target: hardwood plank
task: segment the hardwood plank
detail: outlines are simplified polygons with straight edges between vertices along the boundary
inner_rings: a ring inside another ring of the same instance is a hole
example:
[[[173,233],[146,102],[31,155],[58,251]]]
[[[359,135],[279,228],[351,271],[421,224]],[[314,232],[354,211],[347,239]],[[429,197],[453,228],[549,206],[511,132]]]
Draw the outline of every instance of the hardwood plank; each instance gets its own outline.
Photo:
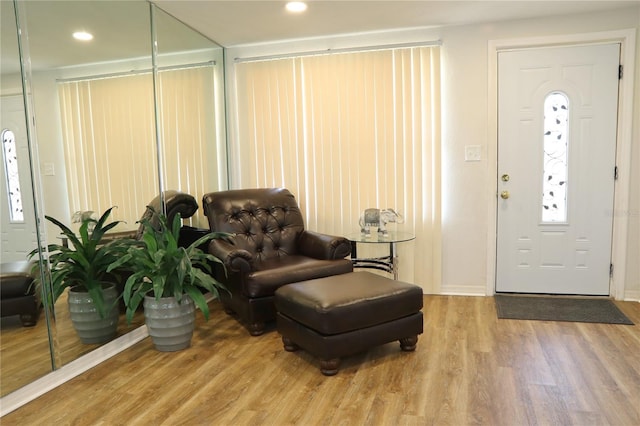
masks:
[[[2,318],[0,326],[0,396],[3,396],[51,372],[52,368],[46,324],[43,314],[34,327],[23,327],[18,316]]]
[[[252,338],[234,319],[225,315],[217,302],[211,303],[212,317],[208,323],[199,317],[192,348],[174,353],[155,352],[149,338],[1,419],[3,426],[53,424],[97,425],[200,424],[225,425],[421,425],[426,424],[449,425],[640,425],[640,378],[638,358],[640,351],[640,326],[497,320],[492,297],[424,296],[424,329],[414,353],[401,353],[397,341],[345,359],[337,377],[324,377],[319,370],[318,360],[302,351],[286,352],[276,331]],[[640,324],[640,303],[615,302],[636,324]]]
[[[4,317],[0,326],[0,396],[3,396],[51,372],[52,366],[45,314],[43,310],[38,321],[34,327],[22,327],[18,316]],[[55,307],[56,312],[55,319],[52,329],[52,342],[55,349],[55,364],[60,367],[99,347],[99,344],[83,344],[74,329],[69,315],[67,297],[69,292],[64,292],[56,302]],[[121,336],[144,324],[143,312],[136,312],[131,325],[127,324],[122,313],[116,337]]]

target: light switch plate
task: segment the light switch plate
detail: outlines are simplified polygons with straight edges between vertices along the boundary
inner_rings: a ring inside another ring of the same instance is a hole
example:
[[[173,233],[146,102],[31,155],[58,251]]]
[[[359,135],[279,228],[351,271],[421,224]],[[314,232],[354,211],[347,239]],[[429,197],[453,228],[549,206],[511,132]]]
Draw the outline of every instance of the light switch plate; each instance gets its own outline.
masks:
[[[465,148],[465,161],[481,161],[481,146],[479,145],[466,145]]]
[[[42,174],[46,176],[53,176],[55,175],[55,171],[54,164],[50,162],[44,162],[42,168]]]

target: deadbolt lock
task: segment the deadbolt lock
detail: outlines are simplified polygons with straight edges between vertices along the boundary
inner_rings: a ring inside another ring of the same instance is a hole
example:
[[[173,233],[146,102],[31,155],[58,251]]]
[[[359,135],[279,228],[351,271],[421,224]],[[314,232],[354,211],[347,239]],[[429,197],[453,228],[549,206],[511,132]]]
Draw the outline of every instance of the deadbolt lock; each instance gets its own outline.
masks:
[[[501,180],[504,182],[508,182],[510,178],[508,174],[504,174],[501,176]]]
[[[502,191],[500,195],[502,199],[508,199],[510,195],[509,192],[510,191],[505,190],[503,191]]]

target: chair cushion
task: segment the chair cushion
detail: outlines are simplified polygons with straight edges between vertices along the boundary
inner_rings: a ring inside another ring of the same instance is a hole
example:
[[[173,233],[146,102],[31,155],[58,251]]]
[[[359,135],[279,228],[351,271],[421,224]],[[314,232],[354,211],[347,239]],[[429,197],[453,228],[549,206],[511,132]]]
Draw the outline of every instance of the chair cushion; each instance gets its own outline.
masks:
[[[0,278],[0,297],[3,299],[19,297],[23,297],[34,293],[33,278],[31,274],[32,263],[25,261],[18,261],[14,262],[1,263]]]
[[[250,297],[260,297],[273,296],[276,290],[286,284],[326,277],[337,274],[344,274],[352,271],[352,264],[349,259],[329,260],[323,260],[297,255],[292,255],[268,259],[254,264],[255,270],[246,276],[243,292]]]
[[[324,335],[332,335],[369,327],[391,321],[419,312],[423,305],[422,289],[418,286],[394,280],[367,272],[355,272],[351,273],[295,283],[279,288],[275,294],[275,305],[277,311]]]

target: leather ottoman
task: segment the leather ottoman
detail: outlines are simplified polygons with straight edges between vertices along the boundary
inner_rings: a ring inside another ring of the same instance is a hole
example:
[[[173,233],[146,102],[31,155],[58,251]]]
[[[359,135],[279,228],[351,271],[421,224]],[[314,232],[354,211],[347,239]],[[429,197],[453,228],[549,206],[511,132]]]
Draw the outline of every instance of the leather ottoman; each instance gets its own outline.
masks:
[[[23,326],[28,327],[36,325],[40,314],[40,302],[31,273],[32,264],[27,261],[18,261],[12,262],[2,263],[0,273],[0,309],[2,317],[19,315]]]
[[[328,376],[337,374],[341,358],[376,346],[398,340],[403,351],[414,351],[419,336],[423,331],[423,318],[421,310],[423,305],[423,296],[421,287],[367,272],[354,272],[285,285],[275,292],[275,305],[277,313],[277,330],[282,336],[285,350],[294,351],[301,348],[320,359],[321,372]]]

